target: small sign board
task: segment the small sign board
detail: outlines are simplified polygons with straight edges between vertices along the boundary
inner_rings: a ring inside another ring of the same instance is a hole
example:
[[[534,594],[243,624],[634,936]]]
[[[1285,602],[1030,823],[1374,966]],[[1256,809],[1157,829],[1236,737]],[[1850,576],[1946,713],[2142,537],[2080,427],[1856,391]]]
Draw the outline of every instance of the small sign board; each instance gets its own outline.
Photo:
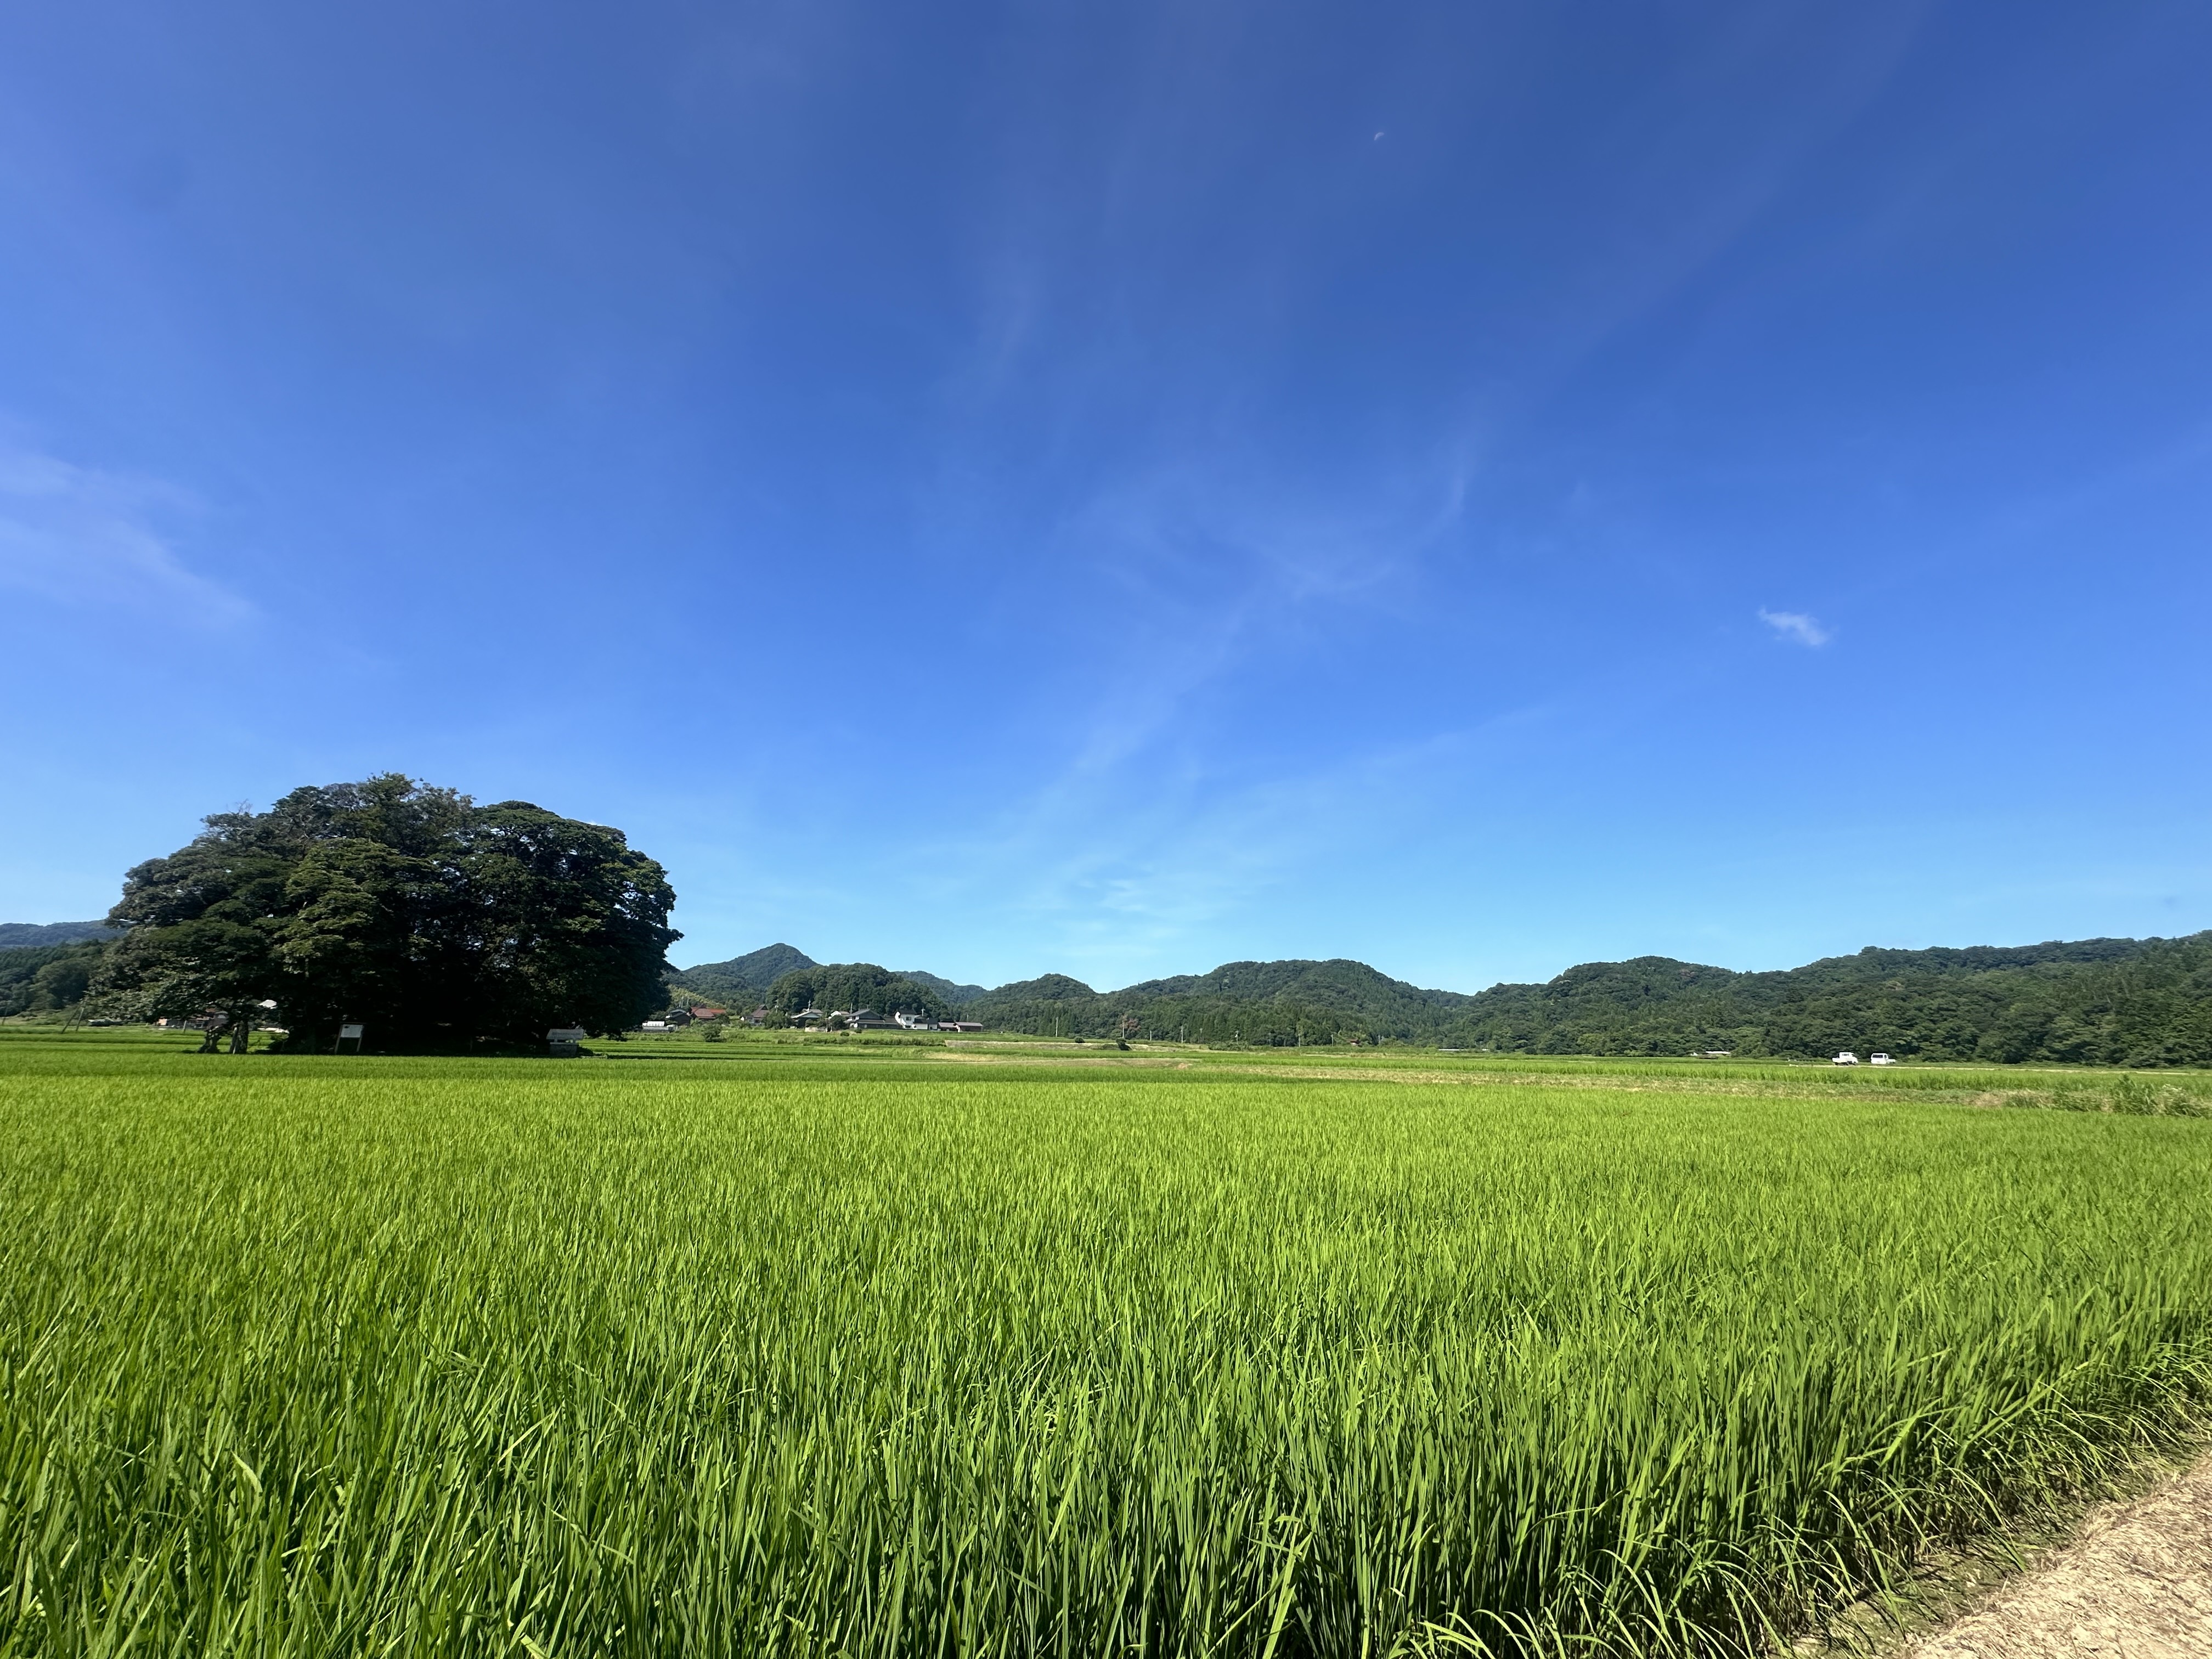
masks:
[[[364,1027],[358,1024],[343,1024],[339,1034],[341,1041],[349,1040],[358,1042],[362,1038]]]

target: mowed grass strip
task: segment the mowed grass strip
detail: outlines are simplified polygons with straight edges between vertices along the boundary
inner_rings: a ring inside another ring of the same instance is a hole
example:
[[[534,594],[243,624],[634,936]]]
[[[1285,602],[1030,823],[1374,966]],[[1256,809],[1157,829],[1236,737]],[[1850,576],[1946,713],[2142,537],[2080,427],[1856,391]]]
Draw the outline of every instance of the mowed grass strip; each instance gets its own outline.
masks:
[[[50,1056],[0,1051],[0,1555],[9,1575],[0,1645],[5,1654],[1371,1655],[1412,1651],[1656,1652],[1751,1649],[1895,1571],[1917,1550],[2083,1481],[2185,1423],[2212,1389],[2212,1123],[1841,1097],[1815,1102],[1539,1086],[1483,1089],[1106,1073],[1049,1077],[862,1069]]]

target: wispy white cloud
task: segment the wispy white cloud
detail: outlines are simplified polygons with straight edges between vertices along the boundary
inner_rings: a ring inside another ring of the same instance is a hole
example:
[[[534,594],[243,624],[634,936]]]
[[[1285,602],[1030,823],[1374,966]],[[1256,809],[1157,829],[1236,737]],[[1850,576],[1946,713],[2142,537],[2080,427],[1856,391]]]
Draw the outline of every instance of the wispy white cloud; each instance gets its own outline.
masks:
[[[1313,860],[1330,855],[1380,801],[1405,801],[1411,774],[1397,747],[1380,740],[1316,764],[1224,766],[1205,732],[1216,693],[1254,665],[1294,662],[1321,635],[1370,626],[1385,629],[1413,603],[1429,562],[1462,530],[1480,474],[1480,433],[1455,430],[1429,453],[1352,487],[1292,480],[1237,445],[1130,469],[1097,485],[1047,534],[1054,562],[1086,570],[1127,622],[1055,718],[1061,756],[988,822],[949,836],[915,862],[943,871],[1028,871],[1025,880],[996,883],[990,898],[1053,940],[1062,969],[1117,985],[1180,959],[1184,942],[1252,908]]]
[[[1832,637],[1831,632],[1809,614],[1790,611],[1773,611],[1762,608],[1757,613],[1760,620],[1772,629],[1778,638],[1808,647],[1819,647],[1828,642]]]
[[[85,609],[153,611],[201,626],[234,623],[252,614],[253,607],[234,591],[191,569],[159,526],[160,516],[190,505],[180,491],[155,482],[86,467],[0,439],[0,587],[31,593],[55,604]]]
[[[1317,629],[1340,628],[1355,613],[1380,617],[1403,608],[1424,563],[1462,527],[1475,468],[1472,439],[1456,439],[1422,463],[1367,482],[1363,491],[1298,490],[1256,465],[1159,465],[1102,488],[1059,525],[1051,542],[1058,556],[1091,567],[1103,589],[1117,592],[1133,617],[1085,715],[1065,782],[1079,786],[1142,750],[1187,715],[1194,698],[1253,663],[1302,650]]]
[[[1479,764],[1503,763],[1555,739],[1555,710],[1539,705],[1509,711],[1468,727],[1329,757],[1243,781],[1222,776],[1203,764],[1114,769],[1087,778],[1065,776],[994,823],[902,848],[911,866],[923,870],[930,902],[951,909],[996,908],[1015,933],[1044,948],[1039,957],[992,965],[1009,979],[1053,968],[1108,988],[1169,972],[1195,971],[1206,949],[1261,951],[1271,915],[1307,871],[1384,859],[1398,837],[1436,818],[1438,800]],[[1222,937],[1246,941],[1237,945],[1208,945]]]

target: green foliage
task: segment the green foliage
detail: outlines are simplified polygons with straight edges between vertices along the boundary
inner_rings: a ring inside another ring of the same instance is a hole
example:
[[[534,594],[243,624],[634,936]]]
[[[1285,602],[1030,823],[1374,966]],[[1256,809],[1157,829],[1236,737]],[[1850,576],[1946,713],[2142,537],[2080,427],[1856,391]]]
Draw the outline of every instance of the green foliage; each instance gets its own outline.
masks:
[[[0,1017],[69,1009],[81,1003],[106,947],[96,942],[39,945],[0,951]]]
[[[1463,1652],[1622,1655],[1741,1654],[1976,1528],[2100,1475],[2187,1421],[2212,1390],[2212,1125],[2142,1115],[1977,1111],[1928,1099],[1929,1078],[1820,1078],[1824,1104],[1659,1088],[1625,1061],[1547,1082],[1434,1087],[1097,1071],[990,1076],[925,1065],[265,1060],[246,1073],[171,1055],[93,1057],[1,1043],[0,1549],[11,1574],[0,1648],[22,1655],[326,1653],[1339,1656]]]
[[[113,918],[131,926],[96,981],[105,1006],[139,1014],[196,1017],[213,1008],[236,1033],[261,1022],[287,1026],[300,1047],[320,1047],[348,1020],[367,1024],[372,1046],[396,1049],[463,1046],[477,1038],[532,1043],[556,1024],[617,1030],[660,1005],[672,894],[659,865],[629,849],[620,831],[562,818],[523,801],[480,806],[456,793],[387,775],[362,783],[297,789],[264,813],[219,813],[187,848],[132,869]]]
[[[2155,1082],[2131,1073],[2120,1077],[2106,1097],[2102,1109],[2131,1115],[2212,1117],[2212,1099],[2203,1091],[2166,1082]],[[2061,1104],[2075,1105],[2075,1099],[2063,1099]]]
[[[943,1018],[950,1012],[945,1000],[933,989],[871,963],[815,965],[781,975],[769,990],[765,1003],[774,1015],[788,1016],[809,1008],[853,1012],[866,1008],[885,1017],[900,1012]]]

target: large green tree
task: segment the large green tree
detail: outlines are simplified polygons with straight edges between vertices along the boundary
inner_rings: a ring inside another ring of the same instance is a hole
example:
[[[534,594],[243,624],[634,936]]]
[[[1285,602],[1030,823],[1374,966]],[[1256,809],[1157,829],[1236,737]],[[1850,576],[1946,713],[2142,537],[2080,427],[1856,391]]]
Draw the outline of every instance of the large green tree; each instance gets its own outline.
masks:
[[[459,793],[388,774],[362,782],[296,789],[265,812],[216,813],[187,847],[133,868],[112,918],[129,929],[106,961],[94,990],[107,1004],[146,1016],[215,1017],[241,1048],[247,1028],[262,1021],[286,1026],[296,1048],[325,1046],[343,1022],[364,1024],[373,1048],[461,1048],[480,1039],[530,1042],[556,1024],[605,1032],[634,1024],[660,1004],[673,894],[659,864],[630,848],[621,831],[562,817],[524,801],[480,806]]]

